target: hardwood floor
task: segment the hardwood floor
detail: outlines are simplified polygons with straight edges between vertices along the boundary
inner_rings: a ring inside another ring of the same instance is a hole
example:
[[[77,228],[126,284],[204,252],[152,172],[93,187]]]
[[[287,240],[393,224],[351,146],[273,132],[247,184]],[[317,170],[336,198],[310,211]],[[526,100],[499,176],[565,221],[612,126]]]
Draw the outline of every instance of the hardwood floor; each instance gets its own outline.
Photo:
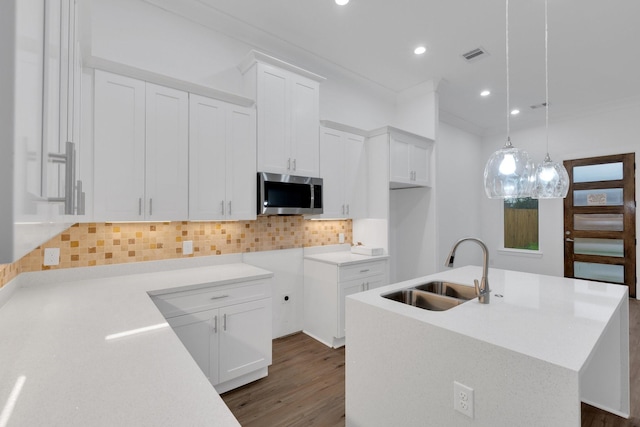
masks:
[[[331,349],[302,333],[273,340],[273,363],[269,370],[268,377],[226,393],[221,396],[243,427],[314,426],[324,427],[345,426],[345,354],[344,347],[340,349]]]
[[[331,427],[345,426],[344,407],[345,353],[343,348],[336,350],[327,347],[302,333],[273,340],[273,364],[270,368],[268,377],[222,395],[224,400],[243,427],[299,427],[308,426]],[[582,427],[640,427],[640,301],[630,299],[630,364],[631,392],[631,419],[625,419],[582,403]]]

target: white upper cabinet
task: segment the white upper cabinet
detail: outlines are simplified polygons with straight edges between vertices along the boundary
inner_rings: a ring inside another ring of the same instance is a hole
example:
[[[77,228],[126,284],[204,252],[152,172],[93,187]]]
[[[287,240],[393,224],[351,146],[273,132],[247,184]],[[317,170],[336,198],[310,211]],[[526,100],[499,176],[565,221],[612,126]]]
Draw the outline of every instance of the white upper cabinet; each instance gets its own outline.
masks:
[[[363,218],[367,216],[367,161],[363,136],[321,125],[320,132],[320,160],[321,176],[323,180],[323,211],[322,218]]]
[[[239,67],[245,78],[246,93],[255,97],[257,106],[257,171],[267,172],[315,177],[319,177],[319,84],[324,78],[279,60],[257,52],[253,51]]]
[[[250,220],[256,218],[256,160],[255,109],[235,105],[205,97],[190,94],[189,179],[189,220]]]
[[[390,188],[425,187],[431,186],[432,162],[433,141],[427,138],[405,132],[393,128],[389,128],[390,166]]]
[[[188,217],[188,165],[189,111],[188,94],[185,92],[152,84],[146,82],[146,132],[145,191],[146,205],[144,210],[146,220],[183,220]]]
[[[94,221],[107,221],[156,220],[160,221],[183,220],[187,219],[188,199],[188,93],[109,73],[96,70],[95,75],[94,132]]]
[[[46,186],[47,168],[50,164],[55,169],[62,169],[63,156],[49,158],[42,135],[47,135],[48,129],[42,122],[61,107],[57,101],[53,106],[45,103],[50,83],[57,86],[56,94],[67,97],[67,90],[61,86],[60,69],[74,65],[60,60],[52,66],[49,60],[50,55],[60,55],[60,48],[51,53],[49,46],[53,42],[52,35],[57,38],[58,46],[63,35],[65,44],[74,44],[74,22],[72,14],[76,10],[66,0],[66,9],[62,9],[60,1],[44,2],[40,0],[2,0],[0,4],[0,108],[0,197],[3,202],[0,211],[0,264],[14,262],[68,227],[75,220],[69,220],[64,214],[64,206],[57,194],[49,196]],[[55,142],[59,142],[58,136],[59,121],[56,117]]]

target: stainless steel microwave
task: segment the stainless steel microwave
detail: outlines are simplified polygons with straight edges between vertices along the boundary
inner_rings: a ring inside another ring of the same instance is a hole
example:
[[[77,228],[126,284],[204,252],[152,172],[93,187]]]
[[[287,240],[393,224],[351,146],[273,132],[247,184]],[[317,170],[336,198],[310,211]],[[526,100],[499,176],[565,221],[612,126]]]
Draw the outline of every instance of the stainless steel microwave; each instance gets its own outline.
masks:
[[[323,213],[322,195],[322,178],[305,177],[262,172],[257,173],[257,215],[285,215],[308,214],[319,214]]]

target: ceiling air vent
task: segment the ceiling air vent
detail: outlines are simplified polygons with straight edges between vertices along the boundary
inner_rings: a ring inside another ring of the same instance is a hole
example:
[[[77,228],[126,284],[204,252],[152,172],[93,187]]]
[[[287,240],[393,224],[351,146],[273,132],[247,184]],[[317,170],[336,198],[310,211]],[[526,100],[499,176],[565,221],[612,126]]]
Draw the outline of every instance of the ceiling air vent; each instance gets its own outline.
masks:
[[[547,106],[547,103],[544,102],[539,104],[533,105],[531,105],[530,108],[534,110],[536,109],[543,108]]]
[[[468,62],[474,62],[490,54],[483,48],[479,47],[477,48],[462,54],[462,57]]]

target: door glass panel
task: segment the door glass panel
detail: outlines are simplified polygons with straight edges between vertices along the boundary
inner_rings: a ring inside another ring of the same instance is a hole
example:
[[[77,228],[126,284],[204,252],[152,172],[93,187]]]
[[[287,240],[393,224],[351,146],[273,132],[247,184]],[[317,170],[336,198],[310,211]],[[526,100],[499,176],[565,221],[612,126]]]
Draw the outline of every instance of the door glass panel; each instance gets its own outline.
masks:
[[[573,168],[573,183],[619,180],[623,180],[623,164],[621,161],[616,163],[611,163],[582,166],[577,166]]]
[[[624,231],[623,222],[623,214],[574,214],[574,230],[591,230],[614,231]]]
[[[624,283],[624,266],[620,265],[615,265],[579,262],[574,262],[574,277],[579,278],[618,283]]]
[[[574,254],[593,255],[615,257],[624,257],[624,245],[622,239],[606,239],[584,238],[575,238],[574,245]]]
[[[611,189],[601,189],[579,190],[574,191],[574,206],[619,206],[623,205],[623,188],[613,188]]]

